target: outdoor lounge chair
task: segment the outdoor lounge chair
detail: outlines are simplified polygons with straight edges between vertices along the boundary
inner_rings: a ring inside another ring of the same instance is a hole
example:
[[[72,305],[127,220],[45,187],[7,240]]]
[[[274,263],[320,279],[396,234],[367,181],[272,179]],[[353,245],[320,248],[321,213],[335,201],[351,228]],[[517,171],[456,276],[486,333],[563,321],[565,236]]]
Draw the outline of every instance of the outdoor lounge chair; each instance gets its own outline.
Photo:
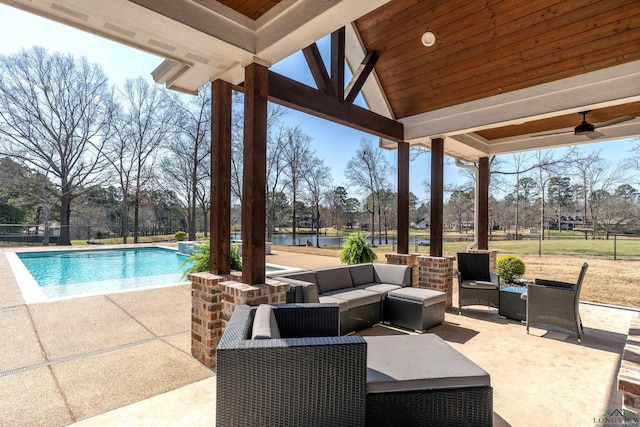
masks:
[[[490,307],[499,308],[500,288],[499,276],[494,272],[490,272],[489,265],[489,253],[457,253],[458,271],[459,314],[463,306],[472,305],[486,305]]]
[[[588,266],[586,261],[582,266],[576,283],[571,283],[539,279],[535,278],[535,283],[528,284],[527,295],[527,334],[531,325],[543,325],[554,326],[576,332],[579,343],[584,330],[579,311],[579,300],[582,283]]]

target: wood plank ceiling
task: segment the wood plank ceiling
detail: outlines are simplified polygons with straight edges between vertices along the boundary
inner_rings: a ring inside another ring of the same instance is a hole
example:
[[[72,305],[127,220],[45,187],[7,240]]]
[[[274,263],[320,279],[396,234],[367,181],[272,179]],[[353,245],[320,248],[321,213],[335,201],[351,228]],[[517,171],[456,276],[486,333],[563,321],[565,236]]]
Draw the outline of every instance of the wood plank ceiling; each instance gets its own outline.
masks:
[[[246,16],[251,19],[256,20],[278,4],[282,0],[219,0],[220,3]]]
[[[375,70],[395,116],[402,118],[577,75],[640,59],[640,0],[491,0],[470,2],[465,0],[395,0],[355,21],[366,50],[375,50],[379,57]],[[549,126],[576,126],[580,121],[577,115],[569,115]],[[420,39],[425,30],[436,34],[436,44],[430,48],[423,46]],[[635,103],[632,111],[624,110],[626,115],[640,115]],[[594,115],[592,123],[602,121]]]

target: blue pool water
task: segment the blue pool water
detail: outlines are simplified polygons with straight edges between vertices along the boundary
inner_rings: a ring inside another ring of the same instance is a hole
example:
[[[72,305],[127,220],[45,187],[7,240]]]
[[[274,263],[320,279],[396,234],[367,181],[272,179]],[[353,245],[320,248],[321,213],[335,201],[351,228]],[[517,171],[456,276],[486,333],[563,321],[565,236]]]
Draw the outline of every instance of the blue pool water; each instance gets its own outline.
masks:
[[[137,248],[71,251],[31,252],[16,253],[41,290],[49,298],[66,297],[95,294],[100,294],[132,289],[181,283],[183,272],[181,266],[188,257],[170,249],[155,247]]]

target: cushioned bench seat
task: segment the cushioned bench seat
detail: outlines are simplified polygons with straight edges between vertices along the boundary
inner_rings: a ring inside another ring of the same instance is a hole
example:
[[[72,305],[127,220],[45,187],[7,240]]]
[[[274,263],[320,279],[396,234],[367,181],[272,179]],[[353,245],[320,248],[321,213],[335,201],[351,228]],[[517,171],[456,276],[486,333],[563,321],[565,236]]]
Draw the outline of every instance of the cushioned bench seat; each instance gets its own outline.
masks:
[[[367,344],[367,426],[414,426],[441,425],[445,419],[447,426],[488,426],[492,424],[492,390],[488,373],[434,334],[425,334],[417,336],[409,335],[364,337]]]

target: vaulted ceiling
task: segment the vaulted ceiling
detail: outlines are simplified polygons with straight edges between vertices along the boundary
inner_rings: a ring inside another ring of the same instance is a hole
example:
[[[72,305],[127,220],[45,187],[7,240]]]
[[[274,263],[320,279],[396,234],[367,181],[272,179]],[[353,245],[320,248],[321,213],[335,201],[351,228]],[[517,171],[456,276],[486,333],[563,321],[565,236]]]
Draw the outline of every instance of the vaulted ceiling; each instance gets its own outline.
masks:
[[[588,142],[590,138],[573,134],[573,128],[583,120],[578,112],[591,110],[586,119],[595,125],[624,116],[626,120],[600,129],[600,141],[640,135],[640,1],[634,0],[490,0],[480,1],[454,0],[220,0],[0,0],[5,3],[167,58],[152,73],[156,81],[177,90],[193,93],[203,84],[219,78],[238,85],[243,79],[243,67],[253,61],[269,66],[343,26],[347,26],[346,61],[353,71],[368,52],[375,51],[379,60],[361,92],[370,110],[403,123],[406,142],[429,146],[432,137],[445,137],[445,153],[468,160],[495,154]],[[426,30],[435,34],[435,44],[429,48],[420,42]],[[382,145],[393,149],[396,143],[381,141]]]

